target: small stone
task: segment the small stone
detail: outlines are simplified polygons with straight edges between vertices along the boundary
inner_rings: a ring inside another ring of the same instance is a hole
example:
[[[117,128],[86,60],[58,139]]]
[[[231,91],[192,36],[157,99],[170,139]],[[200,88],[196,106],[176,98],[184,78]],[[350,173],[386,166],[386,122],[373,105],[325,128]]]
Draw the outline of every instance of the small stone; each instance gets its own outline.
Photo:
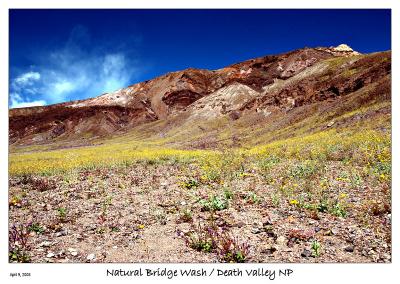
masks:
[[[117,249],[119,247],[117,246],[113,246],[113,249]]]
[[[38,247],[49,247],[51,244],[52,243],[48,241],[44,241],[38,245],[40,246]]]
[[[338,235],[339,231],[337,228],[333,228],[330,230],[333,235]]]
[[[307,257],[305,258],[311,257],[312,254],[310,250],[306,249],[305,248],[301,254],[302,257]]]
[[[388,254],[386,252],[383,256],[384,260],[390,260],[391,258],[392,257]]]
[[[334,125],[335,121],[330,121],[327,125],[327,127],[332,127]]]
[[[185,201],[182,201],[180,204],[183,206],[187,204]]]
[[[285,245],[287,242],[286,238],[283,236],[279,236],[276,241],[277,244],[283,246],[281,245]]]
[[[51,252],[49,252],[46,256],[47,258],[51,258],[55,256],[55,254]]]
[[[346,252],[353,252],[354,250],[354,246],[352,245],[348,246],[344,249]]]
[[[78,252],[76,251],[72,251],[70,254],[73,256],[77,256],[78,254]]]
[[[261,250],[261,254],[262,253],[269,255],[274,253],[277,249],[275,247],[271,246],[268,246]]]
[[[253,234],[259,234],[261,232],[259,228],[255,227],[253,227],[251,231]]]
[[[271,219],[269,218],[265,218],[262,223],[262,226],[265,226],[263,227],[273,225]]]
[[[89,254],[87,257],[87,260],[91,261],[95,259],[95,254],[91,253],[93,254]]]

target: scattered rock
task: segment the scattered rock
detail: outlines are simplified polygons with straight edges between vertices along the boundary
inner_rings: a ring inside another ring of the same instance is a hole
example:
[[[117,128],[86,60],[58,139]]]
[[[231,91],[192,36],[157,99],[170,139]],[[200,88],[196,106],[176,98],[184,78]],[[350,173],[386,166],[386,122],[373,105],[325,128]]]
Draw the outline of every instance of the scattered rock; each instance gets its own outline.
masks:
[[[64,230],[61,231],[56,233],[55,235],[56,237],[65,236],[67,235],[67,232]]]
[[[44,241],[37,246],[42,247],[47,247],[51,246],[52,243],[49,241]]]
[[[332,127],[335,123],[335,121],[330,121],[327,125],[327,127]]]
[[[274,253],[274,252],[278,249],[272,246],[268,246],[261,250],[261,254],[262,253],[269,255]]]
[[[95,254],[91,253],[93,254],[89,254],[86,259],[90,261],[94,260],[95,258]]]
[[[55,254],[51,252],[49,252],[46,256],[47,258],[51,258],[55,256]]]
[[[301,256],[307,258],[312,256],[312,254],[310,250],[306,249],[305,248],[301,254]]]
[[[331,235],[338,235],[339,234],[339,230],[337,228],[333,228],[329,231],[333,234]]]
[[[287,240],[285,236],[279,236],[276,241],[277,244],[281,246],[285,245],[287,244]]]
[[[77,256],[78,254],[78,253],[77,249],[73,248],[69,248],[67,249],[69,253],[73,256]]]
[[[354,250],[354,246],[352,245],[345,247],[344,251],[345,250],[347,252],[353,252]]]

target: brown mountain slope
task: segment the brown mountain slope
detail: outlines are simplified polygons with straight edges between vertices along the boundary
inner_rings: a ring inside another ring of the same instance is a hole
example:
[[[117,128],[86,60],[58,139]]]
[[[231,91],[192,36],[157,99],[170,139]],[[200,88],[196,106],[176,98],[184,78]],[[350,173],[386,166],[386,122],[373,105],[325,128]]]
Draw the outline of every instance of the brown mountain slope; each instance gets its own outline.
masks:
[[[94,98],[42,107],[35,107],[9,110],[10,143],[15,145],[45,143],[56,141],[73,141],[78,138],[83,139],[93,138],[125,133],[133,130],[149,136],[168,137],[172,140],[189,142],[195,146],[220,141],[221,129],[213,134],[213,127],[208,127],[207,123],[217,125],[221,122],[226,126],[226,120],[237,129],[247,128],[246,136],[258,126],[261,137],[264,130],[277,123],[282,127],[295,123],[317,112],[309,107],[316,104],[327,109],[339,109],[346,100],[347,111],[378,101],[390,100],[390,71],[391,67],[390,52],[361,55],[344,45],[334,48],[306,48],[279,55],[257,58],[216,70],[188,69],[172,73]],[[352,93],[352,102],[346,97]]]

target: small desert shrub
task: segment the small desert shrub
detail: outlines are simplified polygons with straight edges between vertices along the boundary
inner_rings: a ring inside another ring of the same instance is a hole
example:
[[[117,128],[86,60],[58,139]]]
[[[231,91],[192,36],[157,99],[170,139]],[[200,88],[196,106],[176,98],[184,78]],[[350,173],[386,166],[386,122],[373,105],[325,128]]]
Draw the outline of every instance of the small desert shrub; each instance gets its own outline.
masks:
[[[38,223],[32,223],[29,227],[28,225],[28,230],[31,231],[35,232],[39,234],[42,234],[44,232],[44,228]]]
[[[250,192],[246,197],[246,201],[249,203],[254,204],[260,203],[261,201],[260,197],[255,193],[254,192]]]
[[[220,261],[225,262],[236,262],[240,263],[246,261],[249,255],[250,247],[247,242],[239,242],[238,238],[233,236],[223,229],[210,225],[210,226],[198,224],[198,226],[192,226],[190,232],[184,233],[178,231],[178,235],[184,239],[187,246],[198,251],[210,253],[212,252],[216,253]]]
[[[330,213],[338,217],[341,217],[345,218],[347,216],[347,212],[345,208],[344,204],[340,203],[342,202],[339,202],[335,203],[329,211],[330,211]]]
[[[226,200],[228,200],[232,199],[234,195],[232,191],[228,188],[226,187],[224,190],[224,196]]]
[[[181,235],[185,241],[186,245],[195,250],[205,252],[210,252],[216,249],[216,243],[217,233],[215,229],[211,226],[204,226],[199,223],[197,226],[192,225],[191,230],[185,234],[181,234],[181,232],[178,232],[178,235]]]
[[[225,232],[217,236],[217,253],[219,257],[220,261],[224,262],[233,263],[242,263],[246,261],[248,257],[250,249],[250,245],[246,242],[241,243],[237,237],[232,237],[229,233]]]
[[[14,224],[9,231],[9,261],[16,262],[30,262],[30,258],[29,254],[30,246],[28,245],[29,231],[30,233],[29,227],[33,225],[30,223],[25,225],[23,224]]]
[[[263,172],[269,171],[269,170],[280,162],[280,158],[274,155],[271,155],[259,160],[257,164],[259,169]]]
[[[57,213],[60,220],[61,222],[62,220],[62,222],[66,220],[67,210],[66,208],[61,207],[57,209]]]
[[[202,199],[199,201],[203,211],[217,211],[225,209],[228,207],[228,203],[227,200],[221,197],[216,196],[212,196],[207,199]]]
[[[191,178],[185,181],[180,182],[180,186],[183,188],[187,189],[191,189],[199,186],[200,183],[195,179],[193,178]]]
[[[179,217],[179,221],[184,222],[188,222],[188,223],[193,221],[193,214],[191,210],[187,208],[185,209],[181,212]]]
[[[314,257],[319,257],[321,253],[321,244],[316,240],[314,240],[311,245],[311,250],[313,258]]]
[[[291,177],[297,179],[304,179],[309,177],[316,173],[318,170],[317,164],[315,162],[311,161],[306,161],[295,165],[291,168],[289,169],[288,174]]]

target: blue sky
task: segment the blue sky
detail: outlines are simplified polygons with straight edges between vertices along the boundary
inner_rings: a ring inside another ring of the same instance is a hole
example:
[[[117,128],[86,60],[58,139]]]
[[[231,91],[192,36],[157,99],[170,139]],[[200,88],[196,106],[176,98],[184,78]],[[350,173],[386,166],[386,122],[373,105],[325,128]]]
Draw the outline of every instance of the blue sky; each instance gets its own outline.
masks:
[[[10,83],[9,106],[13,108],[18,107],[52,104],[67,101],[92,97],[161,75],[167,72],[180,70],[188,67],[214,69],[255,57],[280,53],[303,47],[335,46],[345,42],[357,51],[365,53],[391,49],[390,10],[10,10]]]

